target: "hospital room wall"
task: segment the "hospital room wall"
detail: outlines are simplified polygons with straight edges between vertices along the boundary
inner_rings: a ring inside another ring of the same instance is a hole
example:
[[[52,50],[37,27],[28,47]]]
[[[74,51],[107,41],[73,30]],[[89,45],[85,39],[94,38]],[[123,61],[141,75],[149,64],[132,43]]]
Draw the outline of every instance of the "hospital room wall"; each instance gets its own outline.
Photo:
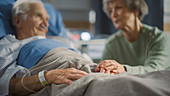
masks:
[[[52,4],[56,9],[60,11],[63,17],[64,25],[65,23],[66,28],[70,28],[83,29],[90,29],[91,25],[91,23],[89,21],[89,13],[92,9],[92,1],[94,0],[43,0],[44,2],[48,2]]]
[[[170,6],[170,0],[164,0],[164,31],[166,32],[170,32],[170,9],[169,11],[170,7],[169,4]]]

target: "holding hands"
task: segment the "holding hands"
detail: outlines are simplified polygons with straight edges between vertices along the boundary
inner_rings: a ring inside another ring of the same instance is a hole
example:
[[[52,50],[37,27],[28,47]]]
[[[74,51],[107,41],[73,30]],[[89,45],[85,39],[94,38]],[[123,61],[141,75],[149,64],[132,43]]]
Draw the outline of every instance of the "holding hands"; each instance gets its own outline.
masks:
[[[114,60],[105,60],[100,63],[98,65],[95,70],[95,72],[105,73],[112,74],[119,74],[121,72],[126,72],[124,66],[120,64]]]
[[[57,69],[49,71],[45,73],[45,77],[48,83],[50,84],[54,83],[57,84],[70,84],[75,80],[76,80],[86,75],[87,75],[87,73],[83,71],[73,68],[69,68],[67,69]],[[121,72],[126,72],[124,66],[120,64],[114,60],[104,60],[103,62],[99,63],[95,70],[95,72],[105,73],[112,74],[119,74]]]

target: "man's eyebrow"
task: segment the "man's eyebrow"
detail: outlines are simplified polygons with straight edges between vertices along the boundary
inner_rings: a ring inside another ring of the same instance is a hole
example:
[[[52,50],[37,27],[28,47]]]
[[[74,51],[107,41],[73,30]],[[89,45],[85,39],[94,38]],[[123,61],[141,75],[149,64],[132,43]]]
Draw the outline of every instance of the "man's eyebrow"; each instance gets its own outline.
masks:
[[[43,13],[39,10],[35,10],[36,13],[41,14]]]
[[[35,12],[41,15],[44,14],[39,10],[35,10]],[[50,17],[47,13],[47,19],[51,18]]]

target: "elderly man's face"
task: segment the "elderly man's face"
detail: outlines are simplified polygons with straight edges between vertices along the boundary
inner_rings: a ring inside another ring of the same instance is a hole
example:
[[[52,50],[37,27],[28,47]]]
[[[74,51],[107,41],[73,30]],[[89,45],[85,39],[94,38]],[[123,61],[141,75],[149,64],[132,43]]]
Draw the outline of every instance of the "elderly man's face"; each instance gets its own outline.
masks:
[[[19,30],[19,33],[17,33],[22,35],[22,39],[28,38],[29,37],[41,35],[41,36],[45,36],[48,30],[48,25],[49,27],[48,21],[49,17],[46,10],[43,5],[42,5],[38,3],[32,3],[30,6],[30,10],[26,12],[26,20],[22,20],[19,25],[20,26],[17,26]]]

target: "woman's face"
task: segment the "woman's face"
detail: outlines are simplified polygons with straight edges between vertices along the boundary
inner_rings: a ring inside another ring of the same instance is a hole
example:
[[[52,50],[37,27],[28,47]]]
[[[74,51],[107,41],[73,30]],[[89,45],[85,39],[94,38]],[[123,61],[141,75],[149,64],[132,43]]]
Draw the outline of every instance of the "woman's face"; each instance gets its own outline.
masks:
[[[126,7],[122,1],[123,0],[115,0],[111,2],[109,2],[109,10],[110,16],[114,25],[117,29],[125,29],[123,28],[130,26],[133,22],[134,24],[134,21],[136,17],[135,18],[135,13],[131,11]]]

